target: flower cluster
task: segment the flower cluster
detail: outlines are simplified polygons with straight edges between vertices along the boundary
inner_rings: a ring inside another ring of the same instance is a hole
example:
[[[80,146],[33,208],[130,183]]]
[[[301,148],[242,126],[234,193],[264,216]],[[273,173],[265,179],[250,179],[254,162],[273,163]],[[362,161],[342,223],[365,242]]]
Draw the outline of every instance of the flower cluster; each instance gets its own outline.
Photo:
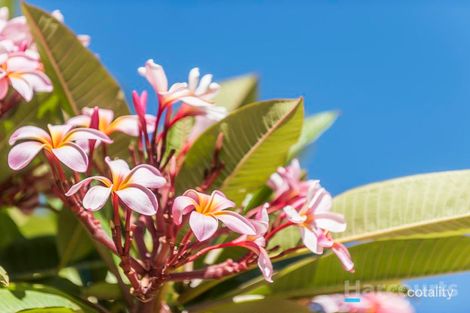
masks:
[[[173,150],[168,151],[167,139],[169,131],[182,119],[193,117],[196,121],[191,134],[187,139],[186,146],[190,146],[207,126],[223,118],[228,112],[212,102],[220,86],[213,82],[211,74],[200,77],[197,67],[190,71],[187,83],[176,83],[170,86],[163,67],[150,60],[139,71],[150,83],[157,97],[156,115],[147,113],[147,93],[132,92],[136,115],[114,116],[112,109],[84,108],[82,114],[70,118],[65,125],[48,125],[48,132],[34,126],[21,127],[12,134],[9,142],[13,146],[8,157],[9,166],[16,171],[24,168],[43,150],[54,178],[53,195],[59,198],[79,218],[96,240],[116,254],[121,260],[120,264],[132,287],[132,293],[146,301],[165,280],[181,281],[218,278],[249,269],[251,265],[257,264],[265,279],[271,282],[274,271],[272,261],[290,252],[306,247],[316,254],[322,254],[324,249],[330,249],[337,254],[346,270],[353,271],[354,267],[347,249],[332,238],[332,233],[345,231],[346,223],[342,215],[332,212],[332,199],[328,192],[315,180],[306,180],[297,160],[273,174],[267,183],[274,193],[270,198],[247,211],[211,185],[213,180],[206,181],[180,194],[176,194],[175,178],[184,162],[187,150],[183,148],[177,153]],[[237,260],[223,258],[206,266],[185,272],[182,268],[192,268],[197,260],[206,256],[211,251],[233,247],[244,247],[245,254]],[[303,243],[281,252],[278,246],[270,245],[271,240],[288,227],[299,227]],[[128,158],[115,158],[109,153],[115,131],[127,135],[130,141]],[[112,210],[109,235],[96,217],[106,210]],[[214,149],[214,159],[223,147],[223,136],[219,138]],[[215,170],[206,177],[214,177],[219,173]]]
[[[33,42],[31,34],[24,16],[20,16],[9,19],[9,13],[8,8],[4,7],[0,9],[0,100],[6,99],[10,86],[26,101],[31,101],[34,92],[49,92],[53,89],[51,82],[44,72],[36,48]]]

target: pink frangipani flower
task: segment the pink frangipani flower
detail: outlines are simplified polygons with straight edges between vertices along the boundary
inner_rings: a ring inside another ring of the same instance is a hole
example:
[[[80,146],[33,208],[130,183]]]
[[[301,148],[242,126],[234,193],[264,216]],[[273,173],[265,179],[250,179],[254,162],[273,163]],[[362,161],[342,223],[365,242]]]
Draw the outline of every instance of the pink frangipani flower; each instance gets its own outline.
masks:
[[[173,205],[172,211],[175,224],[180,225],[182,221],[183,215],[190,213],[189,224],[194,234],[199,241],[203,241],[209,239],[216,231],[218,227],[218,221],[222,222],[231,230],[241,234],[252,235],[256,235],[255,229],[249,220],[234,211],[226,210],[229,208],[234,208],[235,204],[231,201],[227,199],[223,193],[219,191],[214,191],[209,195],[192,190],[188,190],[183,195],[176,198]]]
[[[115,132],[118,131],[134,137],[139,136],[139,117],[136,115],[128,115],[120,116],[114,119],[114,111],[100,108],[98,112],[99,116],[99,125],[98,129],[104,133],[110,135]],[[92,113],[94,109],[86,107],[82,109],[82,114],[71,118],[66,123],[74,126],[87,127],[90,125]],[[146,113],[145,117],[147,125],[147,130],[150,132],[154,131],[155,117]]]
[[[111,194],[115,194],[119,199],[123,203],[129,208],[143,215],[152,215],[156,213],[158,209],[158,202],[156,197],[150,189],[160,188],[166,184],[166,180],[156,168],[147,164],[142,164],[135,167],[131,170],[126,162],[122,160],[112,160],[106,156],[106,162],[111,172],[112,179],[102,176],[93,176],[85,179],[72,186],[66,194],[66,196],[72,196],[82,188],[88,185],[95,180],[101,182],[104,186],[98,185],[91,187],[85,195],[82,202],[85,209],[95,211],[101,209],[105,204]]]
[[[269,227],[269,220],[268,213],[266,207],[262,207],[256,214],[254,219],[250,220],[250,221],[255,229],[256,233],[255,235],[243,235],[233,241],[238,245],[247,248],[254,252],[258,257],[258,266],[266,281],[272,282],[273,269],[271,261],[268,254],[266,250],[265,251],[266,241],[264,235],[267,231]]]
[[[188,85],[185,83],[175,83],[169,88],[168,84],[168,80],[166,76],[165,72],[162,66],[156,63],[150,58],[145,64],[145,66],[138,69],[138,73],[142,76],[146,78],[156,92],[158,96],[161,107],[165,107],[171,105],[179,100],[183,97],[189,95]]]
[[[268,186],[273,190],[276,197],[280,197],[281,195],[296,196],[305,196],[308,190],[310,185],[314,185],[318,182],[311,180],[307,181],[303,181],[302,178],[304,174],[297,159],[293,159],[289,165],[285,167],[279,167],[276,173],[272,174],[268,182]]]
[[[13,145],[19,140],[28,140],[14,146],[10,151],[8,157],[8,165],[14,170],[19,170],[27,166],[38,153],[43,149],[49,153],[51,153],[64,164],[71,169],[77,172],[85,172],[88,166],[88,157],[81,147],[74,142],[80,141],[95,140],[109,143],[113,142],[108,136],[97,130],[86,128],[78,128],[74,129],[69,125],[48,125],[49,134],[40,128],[33,126],[25,126],[18,129],[12,134],[9,140],[9,144]]]
[[[40,68],[41,66],[40,62],[29,54],[22,52],[17,52],[9,54],[5,53],[0,54],[0,100],[5,98],[7,94],[10,85],[27,101],[31,100],[33,96],[33,92],[52,92],[52,85],[49,79]]]
[[[332,199],[330,194],[317,182],[309,187],[306,200],[302,207],[298,210],[292,206],[285,206],[284,211],[289,221],[300,226],[303,242],[308,249],[317,254],[321,254],[322,250],[318,243],[319,235],[320,237],[319,229],[321,229],[333,232],[343,232],[346,228],[346,224],[344,218],[341,214],[330,212],[332,205]]]

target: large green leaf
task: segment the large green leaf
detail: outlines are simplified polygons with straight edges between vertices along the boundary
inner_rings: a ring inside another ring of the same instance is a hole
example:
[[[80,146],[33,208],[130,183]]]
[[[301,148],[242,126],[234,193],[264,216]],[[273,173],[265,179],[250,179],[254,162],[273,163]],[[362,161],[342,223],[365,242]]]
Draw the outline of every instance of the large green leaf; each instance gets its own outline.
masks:
[[[348,223],[348,229],[336,237],[346,241],[371,238],[420,235],[447,232],[460,233],[468,231],[470,227],[470,170],[442,172],[405,177],[372,184],[350,190],[336,197],[334,201],[334,211],[344,214]]]
[[[349,248],[354,262],[356,270],[353,275],[342,268],[339,261],[335,255],[330,253],[317,259],[313,258],[304,259],[287,267],[274,276],[274,283],[268,284],[261,282],[248,282],[245,287],[230,294],[259,294],[275,296],[290,297],[310,296],[320,294],[342,292],[348,285],[354,287],[356,281],[360,282],[363,289],[373,286],[392,284],[401,280],[427,276],[452,273],[470,270],[470,238],[465,236],[445,236],[432,238],[384,240],[362,244]]]
[[[220,153],[220,160],[225,166],[212,186],[222,190],[228,197],[239,204],[248,193],[254,192],[263,185],[271,174],[275,171],[277,167],[285,163],[290,146],[296,142],[301,130],[303,115],[303,102],[301,98],[292,100],[275,100],[250,104],[239,109],[230,114],[226,118],[207,129],[196,141],[186,156],[185,162],[176,180],[176,189],[179,194],[190,188],[194,188],[203,182],[204,171],[210,168],[212,157],[217,136],[222,132],[224,136],[223,147]]]
[[[63,209],[59,214],[58,223],[57,246],[60,259],[60,263],[59,267],[63,267],[75,261],[82,259],[94,250],[94,245],[83,226],[78,220],[76,216],[67,209]]]
[[[295,145],[291,147],[289,155],[290,159],[297,155],[310,144],[320,137],[335,121],[339,113],[336,111],[325,111],[305,118],[301,134],[298,141]]]
[[[22,235],[27,238],[31,238],[39,236],[55,235],[57,230],[57,221],[56,214],[48,210],[38,208],[34,210],[33,214],[26,214],[22,212],[16,208],[11,208],[7,210],[10,216],[14,221],[18,227]]]
[[[348,225],[346,232],[335,234],[335,237],[344,242],[367,239],[404,236],[432,236],[436,234],[460,234],[470,232],[470,170],[442,172],[405,177],[367,185],[350,190],[334,198],[333,211],[344,214]],[[300,238],[299,232],[281,231],[273,240],[282,246],[290,245],[294,242],[298,242]],[[308,253],[306,248],[298,253]]]
[[[215,98],[214,101],[217,105],[225,107],[228,111],[232,111],[243,105],[256,101],[258,93],[258,79],[256,75],[246,75],[237,77],[226,80],[221,83],[221,87],[219,92]]]
[[[97,312],[92,306],[77,300],[55,289],[37,284],[32,285],[26,284],[12,284],[7,288],[0,288],[0,312],[4,313],[29,312],[55,312],[59,313],[72,312],[88,313]],[[43,309],[42,311],[38,309]]]
[[[52,80],[55,94],[59,96],[61,105],[65,111],[71,115],[79,113],[83,107],[90,107],[97,106],[112,109],[116,115],[128,114],[129,110],[122,91],[117,83],[100,62],[97,57],[78,40],[76,35],[63,24],[49,14],[38,8],[22,2],[23,13],[26,17],[38,49],[47,74]],[[110,153],[125,152],[129,139],[125,136],[116,136],[114,144],[110,146]]]

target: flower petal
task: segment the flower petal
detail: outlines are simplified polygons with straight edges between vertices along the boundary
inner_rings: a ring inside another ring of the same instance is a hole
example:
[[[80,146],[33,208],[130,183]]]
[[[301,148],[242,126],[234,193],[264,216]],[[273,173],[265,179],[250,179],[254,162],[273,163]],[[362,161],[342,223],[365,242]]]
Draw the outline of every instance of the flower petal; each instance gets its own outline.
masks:
[[[194,234],[199,241],[203,241],[209,239],[216,231],[218,227],[218,223],[216,219],[212,216],[204,215],[198,212],[193,211],[190,216],[189,223],[192,230]]]
[[[89,127],[91,121],[91,117],[87,115],[78,115],[71,118],[67,121],[67,124],[70,125],[82,127]]]
[[[20,170],[27,166],[32,160],[43,148],[44,145],[41,143],[33,141],[27,141],[29,142],[24,142],[17,145],[13,147],[10,151],[8,155],[8,163],[10,168],[14,170]]]
[[[196,68],[191,69],[189,73],[188,80],[188,88],[193,91],[195,91],[198,85],[200,75],[199,68],[195,67]]]
[[[315,213],[314,216],[314,222],[317,227],[326,230],[333,232],[342,232],[346,230],[346,223],[343,215],[337,213],[327,212],[321,212],[319,213]]]
[[[257,263],[259,268],[262,273],[265,280],[271,283],[272,283],[273,267],[270,259],[269,256],[264,248],[260,248],[259,251],[258,257],[258,261]]]
[[[49,134],[42,129],[34,126],[24,126],[19,128],[10,136],[9,143],[11,145],[15,144],[16,141],[26,139],[36,140],[41,142],[44,143],[52,141],[49,135]]]
[[[151,58],[146,62],[145,66],[138,69],[139,74],[145,77],[155,90],[159,92],[168,90],[168,81],[166,75],[162,66],[158,64],[154,63],[154,62]]]
[[[141,164],[132,169],[124,182],[127,184],[136,184],[141,185],[148,188],[160,188],[166,184],[166,180],[161,174],[159,170],[152,166],[147,164]]]
[[[255,229],[248,219],[235,212],[224,210],[226,211],[215,212],[213,216],[222,222],[231,230],[241,234],[252,235],[256,235]]]
[[[41,92],[51,92],[53,89],[52,84],[49,78],[43,72],[39,71],[36,70],[31,72],[25,73],[22,74],[22,78],[27,81],[34,91]]]
[[[263,206],[256,214],[255,219],[250,220],[250,221],[255,229],[257,235],[262,235],[266,233],[269,227],[269,218],[266,206]]]
[[[332,248],[332,250],[337,256],[340,260],[342,264],[345,269],[346,270],[350,272],[354,272],[354,264],[352,261],[351,256],[347,248],[343,245],[339,243],[335,243]]]
[[[155,195],[148,189],[144,187],[137,185],[129,185],[129,186],[120,190],[116,191],[116,193],[120,199],[126,206],[135,211],[143,215],[153,215],[157,213],[158,207],[158,203]]]
[[[106,186],[109,187],[111,186],[111,182],[108,178],[101,176],[92,176],[87,178],[86,178],[75,184],[67,191],[66,196],[70,196],[74,194],[80,190],[81,188],[86,186],[94,180],[97,180],[101,182]]]
[[[290,222],[298,224],[305,222],[307,218],[305,215],[300,215],[299,213],[294,207],[290,206],[287,206],[283,208],[283,210],[287,217]]]
[[[110,195],[112,189],[110,187],[98,186],[92,186],[85,195],[83,199],[83,206],[85,209],[95,211],[100,209],[104,206]]]
[[[233,208],[236,207],[235,203],[232,201],[226,198],[226,196],[220,191],[216,190],[212,192],[210,201],[211,201],[212,208],[211,212],[216,212],[225,210],[229,208]]]
[[[32,99],[33,95],[33,89],[31,85],[24,79],[20,76],[13,76],[12,78],[11,74],[9,77],[12,87],[28,102]]]
[[[193,210],[197,204],[192,198],[182,195],[184,196],[179,196],[175,198],[172,209],[173,220],[175,224],[180,225],[182,221],[182,217],[186,214]]]
[[[130,169],[128,165],[125,161],[120,159],[113,160],[112,161],[110,157],[106,157],[105,160],[109,167],[113,177],[113,181],[115,178],[119,178],[120,180],[124,180],[130,172]]]
[[[109,126],[107,133],[111,134],[111,133],[115,131],[119,131],[126,134],[130,136],[135,136],[135,137],[139,136],[139,120],[137,115],[128,115],[124,116],[121,116],[115,119]]]
[[[301,232],[303,243],[309,250],[316,254],[322,254],[323,252],[323,248],[318,245],[318,238],[316,233],[305,227],[301,227]]]
[[[90,128],[77,128],[69,131],[64,141],[87,140],[97,140],[108,144],[113,142],[109,137],[102,132],[98,130]]]
[[[3,100],[6,96],[8,92],[9,87],[8,80],[6,77],[2,77],[1,79],[0,77],[0,100]]]
[[[78,145],[71,143],[67,143],[60,147],[52,149],[52,151],[54,154],[61,162],[74,171],[79,172],[86,172],[88,165],[88,158],[86,154]]]

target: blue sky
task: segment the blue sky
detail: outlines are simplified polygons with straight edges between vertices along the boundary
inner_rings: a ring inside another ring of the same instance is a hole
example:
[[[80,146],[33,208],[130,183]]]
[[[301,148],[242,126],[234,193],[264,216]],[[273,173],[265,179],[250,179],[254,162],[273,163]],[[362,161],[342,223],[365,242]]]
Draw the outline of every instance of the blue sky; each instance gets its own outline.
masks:
[[[220,79],[249,72],[257,73],[261,78],[261,96],[265,98],[305,96],[308,114],[330,109],[339,109],[342,113],[336,124],[302,159],[311,176],[320,178],[325,186],[335,194],[364,183],[418,173],[467,168],[470,164],[470,41],[470,3],[461,1],[163,1],[35,0],[31,2],[50,10],[60,8],[68,24],[77,32],[91,35],[93,48],[129,94],[132,89],[149,88],[136,73],[136,68],[150,57],[163,64],[172,80],[184,80],[190,67],[196,66]],[[452,301],[424,299],[416,302],[417,312],[468,312],[469,303],[463,295],[470,293],[470,274],[440,277],[423,281],[427,283],[443,282],[458,285],[459,296]]]

